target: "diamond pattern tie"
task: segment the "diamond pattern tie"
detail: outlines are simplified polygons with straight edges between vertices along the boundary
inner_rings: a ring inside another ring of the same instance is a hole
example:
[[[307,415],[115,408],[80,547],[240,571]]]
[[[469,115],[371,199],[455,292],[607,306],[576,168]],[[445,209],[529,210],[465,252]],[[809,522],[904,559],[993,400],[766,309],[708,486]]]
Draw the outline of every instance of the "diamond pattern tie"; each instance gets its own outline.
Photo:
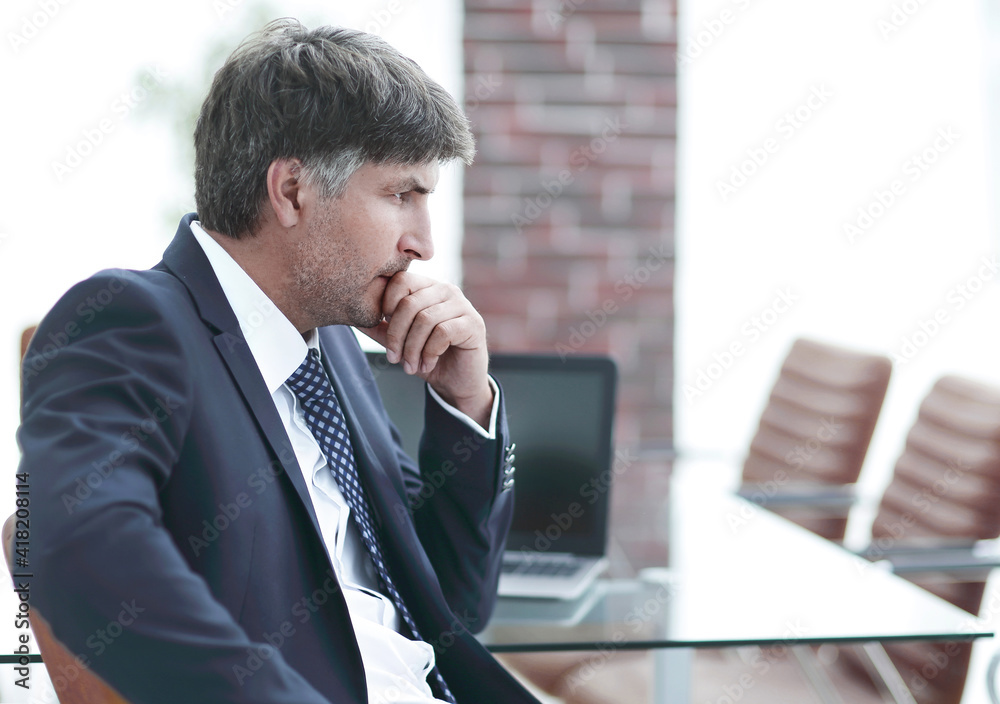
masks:
[[[317,350],[311,348],[304,361],[286,382],[300,400],[306,421],[324,454],[348,505],[384,587],[415,639],[422,640],[412,616],[390,576],[357,469],[346,422],[328,377],[319,360]],[[437,667],[432,672],[445,700],[452,703],[456,702]]]

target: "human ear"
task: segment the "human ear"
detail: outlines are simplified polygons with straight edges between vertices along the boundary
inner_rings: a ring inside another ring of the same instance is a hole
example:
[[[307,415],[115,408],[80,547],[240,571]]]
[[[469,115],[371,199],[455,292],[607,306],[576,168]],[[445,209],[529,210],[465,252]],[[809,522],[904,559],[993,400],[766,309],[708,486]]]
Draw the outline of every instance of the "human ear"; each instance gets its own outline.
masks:
[[[301,177],[302,165],[298,159],[277,159],[268,166],[267,179],[267,189],[269,201],[276,218],[283,227],[290,228],[298,224],[301,213],[300,198],[302,194],[302,185]]]

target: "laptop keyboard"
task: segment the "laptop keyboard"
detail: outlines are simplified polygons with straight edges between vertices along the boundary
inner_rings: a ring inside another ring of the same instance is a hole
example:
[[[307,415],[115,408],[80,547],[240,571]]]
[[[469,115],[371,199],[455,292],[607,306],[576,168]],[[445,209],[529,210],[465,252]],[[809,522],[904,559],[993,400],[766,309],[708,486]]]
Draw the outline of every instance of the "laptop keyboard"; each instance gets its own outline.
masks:
[[[531,559],[505,559],[502,568],[503,574],[512,574],[546,576],[558,576],[562,577],[575,575],[582,567],[579,562],[563,559],[555,559],[533,558]]]

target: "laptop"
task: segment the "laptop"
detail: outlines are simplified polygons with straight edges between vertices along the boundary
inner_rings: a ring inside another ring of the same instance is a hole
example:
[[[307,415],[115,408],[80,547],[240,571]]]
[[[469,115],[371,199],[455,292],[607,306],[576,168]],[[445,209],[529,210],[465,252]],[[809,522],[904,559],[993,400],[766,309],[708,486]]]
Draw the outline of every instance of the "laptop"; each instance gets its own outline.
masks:
[[[511,440],[515,443],[515,506],[499,587],[500,596],[571,600],[580,597],[607,566],[608,514],[612,473],[612,437],[618,369],[609,357],[523,354],[493,354],[489,371],[503,387]],[[383,353],[367,352],[369,361],[388,413],[401,434],[404,449],[415,458],[423,423],[424,382],[388,362]]]

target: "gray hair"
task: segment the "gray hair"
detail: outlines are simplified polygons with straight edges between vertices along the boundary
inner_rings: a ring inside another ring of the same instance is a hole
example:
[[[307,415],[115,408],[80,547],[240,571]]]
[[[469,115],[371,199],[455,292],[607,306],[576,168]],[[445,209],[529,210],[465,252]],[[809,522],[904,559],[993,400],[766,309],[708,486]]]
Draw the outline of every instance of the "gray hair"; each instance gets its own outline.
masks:
[[[244,41],[217,72],[198,119],[194,136],[196,155],[196,202],[201,223],[208,229],[236,238],[256,235],[267,196],[266,171],[275,159],[296,158],[302,162],[302,179],[315,184],[324,198],[340,196],[352,174],[367,162],[411,164],[458,159],[469,165],[474,155],[474,144],[468,120],[455,100],[414,63],[377,36],[344,28],[320,27],[310,31],[293,19],[276,20]]]

